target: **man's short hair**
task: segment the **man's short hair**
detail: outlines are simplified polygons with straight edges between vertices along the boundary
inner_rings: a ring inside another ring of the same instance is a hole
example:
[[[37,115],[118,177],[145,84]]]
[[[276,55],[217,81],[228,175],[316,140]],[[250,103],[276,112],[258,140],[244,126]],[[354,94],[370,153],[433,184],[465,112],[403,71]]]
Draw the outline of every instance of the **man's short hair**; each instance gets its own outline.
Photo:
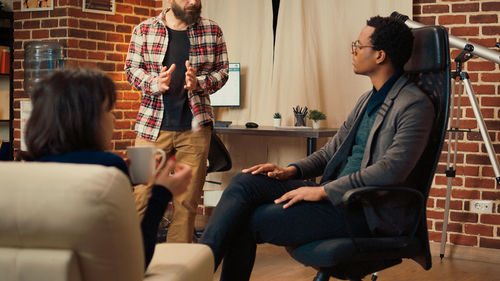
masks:
[[[412,52],[414,38],[410,28],[405,25],[401,20],[395,18],[375,16],[371,18],[367,21],[367,25],[375,28],[375,30],[370,37],[372,45],[373,45],[375,50],[381,50],[385,51],[395,69],[399,70],[403,69],[404,64],[409,60]]]

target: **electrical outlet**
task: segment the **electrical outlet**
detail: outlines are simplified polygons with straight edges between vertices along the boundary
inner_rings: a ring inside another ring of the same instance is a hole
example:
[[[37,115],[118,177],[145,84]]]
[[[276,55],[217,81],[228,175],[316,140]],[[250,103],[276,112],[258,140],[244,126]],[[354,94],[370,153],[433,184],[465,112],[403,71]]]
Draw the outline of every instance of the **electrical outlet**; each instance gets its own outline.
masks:
[[[492,212],[493,202],[488,200],[471,200],[470,208],[471,212],[482,213],[486,213],[491,214]]]

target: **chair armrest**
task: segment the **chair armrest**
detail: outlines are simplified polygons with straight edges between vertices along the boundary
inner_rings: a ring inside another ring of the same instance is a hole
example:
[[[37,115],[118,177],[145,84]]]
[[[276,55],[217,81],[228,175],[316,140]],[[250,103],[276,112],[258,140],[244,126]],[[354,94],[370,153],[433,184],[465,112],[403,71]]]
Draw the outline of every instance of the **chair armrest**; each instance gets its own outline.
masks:
[[[395,247],[405,246],[408,243],[413,240],[422,218],[425,214],[425,199],[421,192],[413,188],[401,186],[368,186],[354,189],[347,192],[343,196],[341,204],[345,207],[345,221],[348,229],[352,229],[348,218],[355,208],[362,208],[365,215],[366,221],[371,232],[372,237],[399,237],[401,241]],[[354,234],[350,233],[354,243],[359,247],[359,243],[356,243]]]
[[[214,261],[212,251],[208,246],[200,244],[174,243],[162,243],[156,245],[154,255],[146,271],[144,281],[154,281],[158,280],[167,281],[213,281]]]
[[[347,191],[344,195],[341,202],[342,205],[347,206],[351,204],[360,202],[363,200],[369,200],[370,196],[374,196],[378,197],[387,195],[387,194],[396,192],[401,193],[406,193],[411,196],[418,200],[423,206],[424,202],[424,197],[421,192],[413,188],[406,187],[402,186],[364,186],[366,187],[361,187]]]

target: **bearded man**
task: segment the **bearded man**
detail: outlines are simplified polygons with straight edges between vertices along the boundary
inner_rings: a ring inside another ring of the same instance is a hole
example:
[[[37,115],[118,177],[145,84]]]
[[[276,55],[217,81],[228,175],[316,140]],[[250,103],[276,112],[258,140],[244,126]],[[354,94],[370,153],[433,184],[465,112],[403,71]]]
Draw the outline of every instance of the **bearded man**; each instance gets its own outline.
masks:
[[[125,72],[127,79],[131,85],[143,92],[135,126],[136,139],[135,146],[153,145],[166,151],[167,157],[176,156],[178,162],[191,166],[193,176],[187,192],[173,200],[174,210],[171,224],[168,229],[167,242],[192,242],[195,216],[206,174],[206,166],[213,124],[213,115],[209,96],[222,87],[228,79],[228,57],[222,30],[214,21],[201,17],[201,0],[167,0],[171,7],[163,11],[157,16],[146,20],[138,25],[133,32],[125,64]],[[150,187],[146,185],[135,186],[134,193],[139,214],[143,215],[150,193]]]

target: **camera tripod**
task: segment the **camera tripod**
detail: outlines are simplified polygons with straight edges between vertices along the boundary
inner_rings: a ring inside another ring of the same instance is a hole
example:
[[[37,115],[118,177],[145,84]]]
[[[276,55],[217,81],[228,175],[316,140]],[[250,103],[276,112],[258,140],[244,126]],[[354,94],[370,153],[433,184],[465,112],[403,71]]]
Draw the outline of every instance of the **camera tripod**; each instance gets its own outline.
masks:
[[[444,258],[445,247],[447,235],[447,230],[450,202],[452,181],[456,174],[456,165],[458,138],[459,132],[471,132],[471,129],[463,130],[459,129],[461,101],[463,86],[468,97],[472,108],[484,143],[491,163],[493,168],[497,183],[500,183],[500,173],[499,164],[484,121],[467,72],[462,71],[462,67],[464,63],[473,57],[472,53],[474,49],[473,45],[467,44],[459,55],[455,58],[456,66],[456,71],[452,72],[452,78],[455,81],[452,84],[452,94],[450,106],[450,115],[448,135],[448,149],[446,167],[447,184],[445,205],[443,225],[441,240],[440,258]],[[457,105],[454,104],[455,86],[459,78],[458,84]],[[451,164],[451,155],[453,154],[453,159]],[[452,151],[452,140],[453,142],[453,153]]]

